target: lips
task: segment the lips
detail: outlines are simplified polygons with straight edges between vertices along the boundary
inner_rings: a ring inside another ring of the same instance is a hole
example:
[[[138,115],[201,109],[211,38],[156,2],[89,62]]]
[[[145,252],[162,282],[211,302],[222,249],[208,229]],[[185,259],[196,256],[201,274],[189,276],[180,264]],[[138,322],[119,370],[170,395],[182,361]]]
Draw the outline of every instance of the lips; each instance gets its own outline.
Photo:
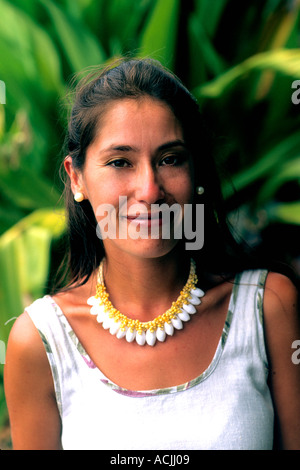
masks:
[[[145,227],[160,226],[162,225],[162,214],[160,213],[153,214],[151,213],[146,213],[148,214],[131,215],[127,215],[127,221],[131,224],[137,225],[141,227]]]
[[[162,213],[160,212],[156,213],[152,213],[142,214],[127,215],[127,219],[132,220],[138,219],[139,220],[146,220],[157,219],[162,218]]]

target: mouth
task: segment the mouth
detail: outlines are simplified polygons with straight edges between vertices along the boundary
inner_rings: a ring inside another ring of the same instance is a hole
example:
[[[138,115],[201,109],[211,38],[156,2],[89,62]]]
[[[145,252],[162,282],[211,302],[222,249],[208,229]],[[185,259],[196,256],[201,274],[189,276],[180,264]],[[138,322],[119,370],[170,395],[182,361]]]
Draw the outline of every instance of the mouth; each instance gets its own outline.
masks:
[[[153,213],[151,212],[149,213],[134,214],[132,215],[128,214],[126,217],[131,220],[139,219],[140,220],[148,220],[162,218],[162,214],[161,212]]]
[[[163,219],[161,211],[156,213],[148,213],[134,214],[132,215],[128,214],[128,215],[124,217],[130,222],[146,226],[150,226],[154,224],[158,224],[161,225]]]

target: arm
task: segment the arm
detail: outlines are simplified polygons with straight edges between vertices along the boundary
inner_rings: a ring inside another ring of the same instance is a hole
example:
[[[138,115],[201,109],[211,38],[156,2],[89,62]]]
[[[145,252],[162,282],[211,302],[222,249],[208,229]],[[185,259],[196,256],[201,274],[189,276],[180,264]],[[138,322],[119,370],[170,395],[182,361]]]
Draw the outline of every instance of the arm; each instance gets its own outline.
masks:
[[[270,367],[269,383],[274,405],[275,413],[275,445],[282,449],[289,449],[300,450],[300,364],[293,363],[292,358],[293,350],[292,345],[295,340],[300,340],[300,336],[299,299],[297,290],[291,281],[285,276],[275,273],[270,273],[267,278],[264,302],[264,314],[266,343]]]
[[[16,321],[9,336],[4,374],[5,392],[9,413],[13,445],[14,449],[33,450],[56,450],[61,449],[61,422],[55,399],[54,387],[50,368],[42,341],[29,316],[25,312]]]

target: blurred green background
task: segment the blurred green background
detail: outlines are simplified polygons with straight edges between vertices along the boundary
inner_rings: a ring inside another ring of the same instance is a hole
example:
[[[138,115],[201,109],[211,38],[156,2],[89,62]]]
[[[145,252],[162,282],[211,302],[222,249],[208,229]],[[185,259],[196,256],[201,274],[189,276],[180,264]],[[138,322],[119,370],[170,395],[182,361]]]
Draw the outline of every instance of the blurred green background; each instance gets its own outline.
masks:
[[[251,243],[292,264],[300,273],[300,149],[300,59],[299,0],[24,0],[0,0],[0,78],[6,85],[6,104],[0,104],[0,362],[4,362],[7,338],[14,320],[32,300],[44,294],[63,254],[64,221],[59,168],[62,157],[61,151],[66,123],[66,112],[63,104],[69,82],[73,75],[87,67],[105,63],[125,54],[154,57],[173,70],[196,96],[216,137],[218,161],[225,171],[222,185],[232,224]],[[3,363],[0,367],[0,424],[7,442],[1,445],[8,445],[7,414],[3,390]]]

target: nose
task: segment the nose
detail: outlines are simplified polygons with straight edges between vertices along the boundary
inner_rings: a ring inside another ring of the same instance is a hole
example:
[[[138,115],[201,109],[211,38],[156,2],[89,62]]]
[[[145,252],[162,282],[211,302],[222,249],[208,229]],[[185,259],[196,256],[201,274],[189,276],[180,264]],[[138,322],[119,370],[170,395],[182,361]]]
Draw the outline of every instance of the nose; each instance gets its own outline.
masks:
[[[165,194],[162,183],[161,179],[156,168],[153,168],[151,164],[147,164],[140,168],[136,176],[136,180],[135,184],[136,188],[135,193],[135,197],[138,202],[142,202],[149,205],[157,202],[164,199]]]

